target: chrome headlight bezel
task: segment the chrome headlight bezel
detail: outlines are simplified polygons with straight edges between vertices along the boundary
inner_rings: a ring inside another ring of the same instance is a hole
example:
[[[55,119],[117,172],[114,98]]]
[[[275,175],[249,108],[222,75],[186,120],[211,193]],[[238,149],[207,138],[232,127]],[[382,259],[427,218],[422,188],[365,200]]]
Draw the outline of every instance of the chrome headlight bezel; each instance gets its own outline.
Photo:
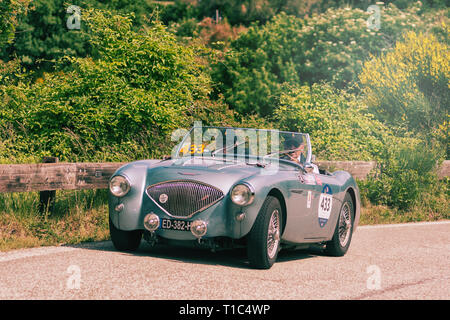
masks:
[[[121,198],[128,194],[131,188],[131,185],[129,181],[125,176],[121,175],[116,175],[110,179],[109,186],[109,190],[113,196]]]
[[[255,194],[254,188],[249,184],[245,183],[239,183],[234,186],[231,191],[230,194],[231,201],[235,204],[241,206],[247,206],[254,202]]]

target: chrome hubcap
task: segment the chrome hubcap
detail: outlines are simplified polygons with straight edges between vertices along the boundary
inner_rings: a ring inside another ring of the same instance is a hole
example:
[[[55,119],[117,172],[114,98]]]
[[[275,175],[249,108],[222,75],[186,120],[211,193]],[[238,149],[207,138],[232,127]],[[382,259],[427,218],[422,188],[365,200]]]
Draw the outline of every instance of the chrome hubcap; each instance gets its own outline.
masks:
[[[339,220],[339,227],[338,231],[340,244],[343,248],[346,246],[349,240],[352,226],[351,225],[351,211],[348,203],[344,203],[344,204],[341,210]]]
[[[270,218],[268,230],[267,245],[267,253],[269,258],[272,259],[276,254],[279,246],[280,238],[280,214],[279,212],[276,208],[272,213]]]

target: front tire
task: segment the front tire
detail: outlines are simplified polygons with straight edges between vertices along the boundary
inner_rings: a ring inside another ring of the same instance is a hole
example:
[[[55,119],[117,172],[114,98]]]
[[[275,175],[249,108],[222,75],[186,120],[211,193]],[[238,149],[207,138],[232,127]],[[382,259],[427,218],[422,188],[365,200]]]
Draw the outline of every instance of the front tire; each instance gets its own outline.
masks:
[[[135,251],[139,247],[142,237],[143,232],[140,230],[128,231],[124,231],[116,228],[109,218],[109,226],[111,239],[115,248],[119,251]]]
[[[325,252],[329,255],[338,257],[339,256],[344,256],[348,250],[351,242],[353,230],[354,208],[351,196],[348,192],[345,197],[339,213],[339,215],[334,234],[332,240],[326,243]]]
[[[247,248],[248,258],[251,266],[258,269],[269,269],[275,262],[280,248],[280,244],[282,220],[282,210],[278,199],[272,196],[268,196],[263,204],[254,224],[249,234]]]

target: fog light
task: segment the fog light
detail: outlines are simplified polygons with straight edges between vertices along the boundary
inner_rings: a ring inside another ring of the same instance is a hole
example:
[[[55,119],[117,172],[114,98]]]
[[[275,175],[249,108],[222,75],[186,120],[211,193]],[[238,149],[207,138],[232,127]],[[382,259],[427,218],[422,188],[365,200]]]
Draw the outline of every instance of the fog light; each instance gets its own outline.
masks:
[[[207,223],[201,220],[195,220],[191,225],[191,231],[194,236],[198,238],[200,238],[206,234],[207,230]]]
[[[147,214],[144,219],[144,227],[148,230],[152,232],[153,232],[158,229],[160,223],[160,219],[159,218],[156,214],[152,213],[151,214]]]

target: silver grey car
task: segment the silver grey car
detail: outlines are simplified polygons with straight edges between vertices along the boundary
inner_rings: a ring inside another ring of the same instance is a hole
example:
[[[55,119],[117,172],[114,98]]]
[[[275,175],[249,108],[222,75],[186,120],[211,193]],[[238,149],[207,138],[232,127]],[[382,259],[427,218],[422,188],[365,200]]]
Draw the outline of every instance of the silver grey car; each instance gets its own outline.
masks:
[[[157,162],[149,160],[132,162],[118,169],[110,179],[109,214],[111,239],[117,250],[136,250],[143,238],[153,245],[160,243],[206,247],[212,249],[246,246],[250,265],[256,268],[267,269],[273,265],[280,249],[302,245],[320,244],[329,255],[342,256],[347,252],[360,217],[360,194],[355,180],[347,171],[328,172],[320,169],[314,164],[309,134],[270,130],[199,126],[185,132],[173,152],[171,158]]]

